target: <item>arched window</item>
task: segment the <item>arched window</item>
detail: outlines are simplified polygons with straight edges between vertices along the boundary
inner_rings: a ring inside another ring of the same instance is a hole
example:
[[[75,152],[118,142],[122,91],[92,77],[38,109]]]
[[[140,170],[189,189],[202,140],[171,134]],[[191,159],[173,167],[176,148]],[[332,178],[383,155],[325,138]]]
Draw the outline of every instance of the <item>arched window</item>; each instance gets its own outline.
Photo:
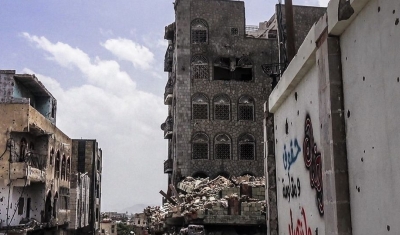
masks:
[[[192,79],[208,79],[209,77],[209,68],[208,59],[204,56],[200,55],[196,55],[192,57],[191,61],[192,75]]]
[[[52,147],[50,151],[50,155],[49,164],[52,165],[53,165],[54,154],[54,150]]]
[[[255,140],[253,136],[249,134],[242,134],[238,139],[238,145],[239,159],[242,160],[254,160],[255,158]]]
[[[209,139],[207,135],[203,133],[198,133],[194,135],[192,139],[192,158],[195,159],[209,159]]]
[[[214,104],[214,119],[217,120],[230,120],[230,100],[228,96],[224,94],[220,94],[215,97],[213,102]]]
[[[60,157],[61,159],[60,153],[61,152],[57,151],[55,162],[55,167],[53,168],[55,168],[54,172],[55,174],[55,178],[59,178],[60,168]]]
[[[207,44],[208,42],[208,25],[206,21],[202,19],[194,19],[191,23],[191,42],[194,44]]]
[[[228,135],[224,134],[220,134],[215,137],[214,146],[215,144],[215,159],[230,159],[231,157],[231,139]]]
[[[57,218],[58,204],[58,192],[56,192],[54,197],[53,204],[53,217],[56,218]]]
[[[238,120],[247,120],[254,121],[254,99],[251,97],[247,95],[244,95],[239,98],[238,107]]]
[[[66,158],[64,154],[62,158],[61,171],[61,178],[63,179],[67,178],[65,177],[66,175]]]
[[[22,138],[20,142],[20,152],[18,161],[21,162],[25,161],[26,154],[27,150],[27,142],[25,138]]]
[[[206,95],[199,93],[192,96],[192,119],[208,119],[209,115],[208,114],[209,107],[208,109],[209,101]]]
[[[70,159],[68,156],[67,163],[66,168],[67,166],[66,171],[66,180],[68,180],[69,182],[70,176]]]

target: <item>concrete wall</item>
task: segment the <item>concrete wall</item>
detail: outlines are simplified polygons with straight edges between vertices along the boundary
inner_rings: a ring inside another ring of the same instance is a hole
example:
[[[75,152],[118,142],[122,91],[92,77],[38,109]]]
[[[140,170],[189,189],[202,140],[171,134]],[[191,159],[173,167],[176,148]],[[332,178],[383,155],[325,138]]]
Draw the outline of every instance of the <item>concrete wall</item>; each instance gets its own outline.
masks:
[[[349,171],[350,194],[353,234],[400,234],[400,227],[397,219],[400,215],[400,201],[396,195],[400,195],[400,126],[398,120],[400,113],[400,67],[398,61],[400,61],[400,49],[399,45],[400,35],[400,0],[370,0],[340,37],[340,44],[342,52],[343,89],[344,93],[344,112],[346,124],[347,148]]]

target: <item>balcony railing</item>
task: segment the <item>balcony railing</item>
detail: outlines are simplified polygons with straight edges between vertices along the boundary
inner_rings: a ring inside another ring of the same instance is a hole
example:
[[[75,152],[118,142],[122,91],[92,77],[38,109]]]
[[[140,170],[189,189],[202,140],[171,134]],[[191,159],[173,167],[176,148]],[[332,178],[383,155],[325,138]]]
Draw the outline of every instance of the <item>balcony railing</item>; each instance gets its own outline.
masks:
[[[170,139],[172,138],[173,128],[173,118],[170,116],[168,116],[166,120],[161,126],[161,128],[164,132],[164,139]]]
[[[164,163],[164,173],[168,174],[171,173],[172,173],[173,169],[173,159],[167,159],[169,160],[165,160]]]
[[[173,80],[170,78],[169,78],[167,83],[165,87],[164,100],[164,104],[166,105],[170,105],[172,104],[173,88]]]

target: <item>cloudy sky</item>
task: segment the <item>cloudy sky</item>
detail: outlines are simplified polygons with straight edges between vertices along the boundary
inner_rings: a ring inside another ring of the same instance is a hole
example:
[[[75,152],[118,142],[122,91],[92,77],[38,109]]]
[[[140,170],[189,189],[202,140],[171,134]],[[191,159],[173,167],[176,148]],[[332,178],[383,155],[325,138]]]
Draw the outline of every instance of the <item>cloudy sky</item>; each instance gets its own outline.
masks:
[[[167,43],[163,39],[164,27],[174,21],[173,0],[149,0],[145,1],[133,0],[34,0],[0,0],[0,69],[13,69],[20,73],[35,74],[58,100],[57,126],[72,138],[84,138],[97,139],[103,151],[103,168],[102,211],[122,211],[126,208],[136,204],[144,204],[155,205],[160,204],[161,198],[158,193],[160,189],[166,190],[167,179],[163,172],[163,162],[167,157],[167,148],[160,125],[166,119],[167,107],[163,105],[163,94],[168,75],[163,72],[163,61]],[[261,21],[269,20],[273,13],[273,7],[279,0],[246,0],[246,25],[256,25]],[[329,0],[293,0],[293,4],[306,5],[326,6]]]

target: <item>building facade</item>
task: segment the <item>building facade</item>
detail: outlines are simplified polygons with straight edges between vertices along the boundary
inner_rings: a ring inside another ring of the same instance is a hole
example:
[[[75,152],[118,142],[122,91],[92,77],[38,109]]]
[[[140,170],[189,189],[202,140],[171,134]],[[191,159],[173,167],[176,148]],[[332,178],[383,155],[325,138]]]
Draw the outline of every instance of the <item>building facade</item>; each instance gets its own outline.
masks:
[[[76,235],[81,233],[79,232],[89,227],[89,217],[90,195],[90,179],[87,173],[78,173],[74,174],[71,174],[71,182],[70,199],[71,217],[71,221],[68,228],[71,234],[73,234],[77,231]]]
[[[169,174],[169,183],[176,183],[185,176],[204,177],[211,177],[249,174],[256,176],[263,176],[263,147],[261,143],[263,138],[262,124],[263,120],[263,104],[266,100],[271,89],[271,78],[263,73],[261,64],[278,62],[277,56],[278,52],[276,36],[257,38],[246,33],[244,9],[244,2],[239,1],[199,0],[178,1],[174,2],[176,19],[174,23],[166,27],[165,38],[170,42],[166,53],[164,70],[168,73],[169,78],[166,87],[164,98],[164,102],[169,108],[167,117],[161,128],[164,132],[164,138],[168,140],[168,159],[164,163],[164,172]]]
[[[100,235],[116,235],[118,234],[117,229],[117,223],[114,221],[110,219],[102,219],[100,223]]]
[[[56,119],[57,101],[34,75],[24,74],[16,74],[14,70],[0,70],[0,114],[1,118],[0,127],[0,144],[1,148],[0,165],[0,233],[26,234],[64,232],[70,220],[69,196],[70,190],[71,152],[72,140],[56,127]]]
[[[400,37],[399,22],[400,2],[396,0],[381,1],[377,0],[331,0],[326,13],[311,29],[300,48],[296,57],[291,62],[269,98],[266,111],[272,112],[275,120],[274,140],[268,142],[275,160],[266,163],[276,166],[276,182],[278,230],[275,234],[297,234],[297,230],[305,234],[356,234],[400,234],[400,229],[397,219],[400,215],[400,205],[396,196],[400,187],[399,173],[400,165],[399,151],[400,131],[397,118],[400,114],[400,83],[399,79],[400,69],[397,62],[400,56],[398,41]]]
[[[72,139],[72,167],[72,174],[86,174],[90,178],[89,193],[89,201],[88,218],[89,226],[81,229],[82,233],[94,234],[98,233],[100,229],[101,195],[101,188],[102,166],[102,150],[98,146],[98,141],[91,139]]]

